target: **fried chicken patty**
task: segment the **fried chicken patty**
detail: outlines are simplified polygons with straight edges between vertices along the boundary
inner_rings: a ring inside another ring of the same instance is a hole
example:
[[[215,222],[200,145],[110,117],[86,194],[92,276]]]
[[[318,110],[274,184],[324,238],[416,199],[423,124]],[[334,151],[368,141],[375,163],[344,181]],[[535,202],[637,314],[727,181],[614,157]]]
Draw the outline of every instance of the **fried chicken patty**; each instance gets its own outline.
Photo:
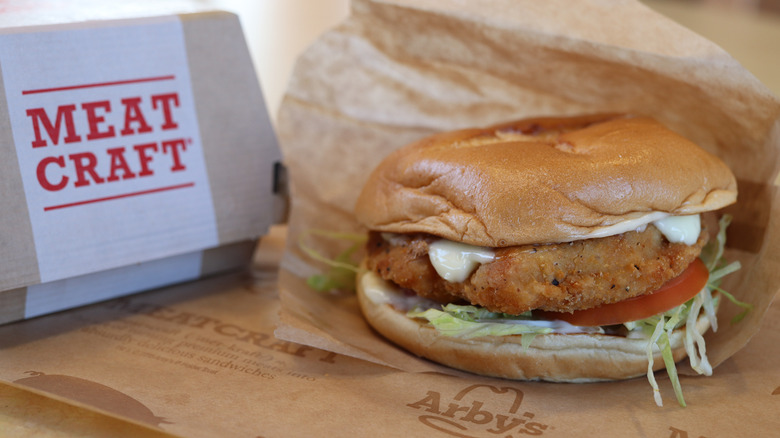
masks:
[[[703,228],[696,244],[671,243],[651,224],[642,231],[633,231],[613,236],[556,244],[515,246],[495,249],[495,260],[479,266],[464,282],[449,282],[438,275],[428,258],[428,245],[439,238],[425,234],[384,234],[371,231],[367,248],[366,266],[383,278],[427,298],[443,303],[466,301],[486,308],[491,311],[516,314],[535,309],[564,312],[590,308],[603,304],[616,302],[655,291],[667,281],[681,274],[700,253],[708,238],[708,232]]]

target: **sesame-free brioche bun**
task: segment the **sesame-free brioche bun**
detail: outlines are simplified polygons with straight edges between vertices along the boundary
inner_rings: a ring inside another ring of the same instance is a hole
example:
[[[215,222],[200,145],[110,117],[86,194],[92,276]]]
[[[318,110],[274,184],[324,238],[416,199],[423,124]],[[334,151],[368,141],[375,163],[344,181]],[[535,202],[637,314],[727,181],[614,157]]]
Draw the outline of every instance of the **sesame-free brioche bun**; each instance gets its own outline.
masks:
[[[500,247],[525,244],[566,242],[621,233],[657,219],[661,215],[686,215],[716,210],[736,201],[736,178],[721,160],[649,117],[618,115],[593,115],[589,116],[527,119],[480,129],[468,129],[434,135],[392,152],[370,176],[356,204],[356,219],[371,230],[401,233],[423,232],[474,245]]]
[[[368,323],[381,335],[395,344],[416,355],[449,367],[480,375],[519,380],[539,380],[561,382],[588,382],[625,379],[646,375],[648,367],[647,340],[600,334],[550,334],[536,335],[526,350],[521,344],[521,335],[464,338],[442,335],[426,321],[407,317],[405,313],[396,309],[391,303],[378,299],[371,289],[379,285],[390,288],[394,287],[390,283],[381,281],[373,272],[365,271],[358,275],[356,286],[359,305]],[[675,363],[687,356],[684,347],[684,328],[674,330],[669,338]],[[702,314],[696,322],[696,330],[702,334],[710,328],[709,320]],[[658,349],[654,348],[654,371],[663,368],[664,362]]]

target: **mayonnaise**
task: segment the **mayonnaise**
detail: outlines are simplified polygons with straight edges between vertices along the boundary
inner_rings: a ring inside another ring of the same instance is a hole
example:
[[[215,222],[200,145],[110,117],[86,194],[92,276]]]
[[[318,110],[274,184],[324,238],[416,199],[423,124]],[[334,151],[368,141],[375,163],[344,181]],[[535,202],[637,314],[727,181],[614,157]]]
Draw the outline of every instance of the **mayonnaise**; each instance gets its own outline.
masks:
[[[612,225],[597,228],[583,237],[586,238],[601,238],[616,235],[635,230],[643,230],[646,225],[658,220],[661,220],[669,216],[668,213],[660,212],[650,212],[640,217],[632,219],[625,220]]]
[[[391,283],[383,279],[378,275],[372,272],[367,272],[360,276],[361,286],[366,297],[371,301],[377,304],[388,304],[401,311],[406,312],[416,307],[426,307],[441,306],[434,301],[415,295],[407,295],[400,293],[396,287]]]
[[[493,261],[495,257],[495,253],[490,249],[442,239],[429,245],[429,257],[432,264],[438,274],[447,281],[454,282],[461,282],[467,279],[470,274],[476,269],[479,264]]]
[[[598,228],[586,235],[587,238],[598,238],[611,236],[635,230],[639,231],[643,231],[647,224],[654,224],[665,236],[669,241],[674,243],[683,242],[690,246],[695,243],[701,230],[700,219],[700,215],[671,216],[667,213],[661,212],[651,212],[637,218],[627,220],[608,226]]]
[[[604,330],[599,326],[587,327],[575,326],[565,321],[559,320],[532,320],[509,320],[489,321],[492,322],[500,322],[504,324],[522,324],[530,326],[545,328],[549,328],[553,331],[549,333],[565,334],[588,333],[604,333]]]
[[[394,287],[388,282],[370,271],[369,273],[363,274],[360,278],[362,288],[366,297],[371,301],[378,304],[391,304],[391,295],[387,292]]]
[[[701,226],[700,215],[677,216],[670,216],[653,222],[653,224],[671,243],[684,243],[687,245],[692,245],[696,243],[701,232]]]
[[[444,239],[439,239],[429,245],[429,259],[439,276],[450,282],[461,282],[467,279],[479,264],[487,263],[495,260],[495,252],[491,248],[476,246]],[[701,231],[701,224],[700,215],[670,216],[666,213],[654,212],[646,215],[641,218],[627,221],[600,229],[596,234],[600,237],[605,237],[631,231],[643,231],[647,224],[652,224],[672,243],[683,243],[687,245],[695,245]],[[393,244],[400,245],[407,243],[406,236],[383,232],[382,237]]]
[[[455,242],[444,239],[440,239],[429,246],[429,258],[437,273],[446,280],[452,282],[463,282],[476,269],[479,264],[490,262],[496,258],[493,249]],[[700,215],[669,216],[664,213],[660,213],[654,217],[661,217],[650,222],[672,243],[684,243],[689,246],[695,244],[701,231]],[[611,230],[625,232],[634,229],[639,231],[643,230],[646,223],[642,222],[626,221],[629,222]]]

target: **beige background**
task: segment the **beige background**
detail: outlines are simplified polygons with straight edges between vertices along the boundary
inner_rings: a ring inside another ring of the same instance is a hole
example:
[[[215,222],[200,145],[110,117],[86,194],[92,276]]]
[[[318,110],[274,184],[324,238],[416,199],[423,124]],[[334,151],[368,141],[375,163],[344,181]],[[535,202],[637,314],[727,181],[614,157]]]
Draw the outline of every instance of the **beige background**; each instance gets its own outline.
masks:
[[[331,27],[347,16],[349,9],[349,0],[210,0],[210,4],[238,13],[244,27],[249,47],[252,53],[272,119],[276,119],[276,113],[296,56],[322,32]],[[709,1],[645,0],[643,3],[713,41],[730,53],[774,92],[780,95],[780,60],[776,54],[780,52],[780,13],[762,10],[756,1],[729,2],[725,1]]]

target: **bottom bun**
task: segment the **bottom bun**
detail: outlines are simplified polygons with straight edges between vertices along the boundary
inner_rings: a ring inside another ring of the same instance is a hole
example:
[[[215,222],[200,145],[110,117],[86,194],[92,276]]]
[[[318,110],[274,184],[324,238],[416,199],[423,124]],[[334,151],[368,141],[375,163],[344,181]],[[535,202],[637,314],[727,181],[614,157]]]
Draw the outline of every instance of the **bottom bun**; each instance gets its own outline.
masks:
[[[647,340],[600,334],[552,334],[536,335],[526,350],[521,344],[521,335],[487,336],[467,339],[441,335],[424,320],[412,319],[383,300],[378,299],[367,289],[381,285],[390,285],[371,272],[364,272],[358,276],[357,291],[360,307],[368,323],[385,338],[416,355],[453,368],[481,375],[520,380],[539,380],[561,382],[588,382],[625,379],[646,375],[648,370]],[[684,329],[676,329],[670,337],[675,363],[687,356],[684,347]],[[702,335],[710,326],[708,318],[701,316],[697,319],[696,328]],[[665,367],[659,350],[654,346],[654,371]]]

